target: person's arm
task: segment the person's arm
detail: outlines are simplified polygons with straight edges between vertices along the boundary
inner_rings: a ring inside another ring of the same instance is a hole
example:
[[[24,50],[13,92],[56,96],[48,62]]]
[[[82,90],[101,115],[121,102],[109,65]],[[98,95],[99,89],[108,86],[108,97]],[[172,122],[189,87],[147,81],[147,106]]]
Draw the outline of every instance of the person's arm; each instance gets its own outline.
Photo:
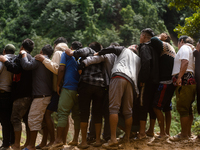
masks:
[[[100,63],[104,61],[104,56],[88,56],[90,57],[85,57],[87,58],[82,61],[85,65],[85,67],[90,66],[88,65],[96,64]]]
[[[125,47],[121,46],[116,46],[118,47],[113,46],[109,46],[109,47],[103,49],[96,54],[101,55],[103,55],[111,53],[117,54],[115,55],[119,56],[120,55],[122,51]]]
[[[176,84],[177,86],[181,86],[182,84],[182,77],[186,71],[189,63],[189,61],[185,59],[182,59],[181,62],[180,73],[179,71],[178,80],[177,78]]]
[[[149,79],[151,70],[151,60],[152,58],[150,50],[147,46],[143,46],[140,51],[142,52],[140,52],[141,64],[141,68],[139,74],[140,82],[144,83]]]
[[[39,61],[35,60],[34,58],[30,61],[28,61],[27,54],[23,54],[22,57],[21,61],[21,65],[24,70],[32,70],[36,69],[39,65]]]
[[[181,65],[179,75],[178,73],[178,78],[176,82],[176,83],[177,86],[181,86],[182,84],[182,79],[181,79],[185,72],[186,72],[189,62],[190,58],[189,60],[190,54],[190,47],[183,45],[185,46],[183,46],[179,49],[179,53],[180,57],[179,56],[179,61],[181,61]]]
[[[57,52],[55,52],[52,58],[52,60],[49,59],[44,57],[43,55],[39,54],[35,56],[35,59],[43,63],[47,69],[51,71],[53,73],[57,75],[58,75],[58,71],[60,60],[60,54]]]
[[[155,51],[156,49],[157,53],[159,53],[160,54],[163,50],[163,41],[162,41],[157,37],[152,37],[151,40],[151,44]]]
[[[73,51],[73,55],[76,59],[76,60],[81,57],[84,58],[85,58],[89,55],[90,55],[94,52],[91,48],[87,47],[83,48],[82,48],[78,50]]]
[[[60,95],[60,89],[62,85],[61,84],[62,80],[63,80],[65,72],[65,65],[60,65],[58,71],[57,85],[57,94]]]
[[[19,56],[16,56],[16,59],[15,57],[13,61],[7,59],[7,58],[2,61],[3,63],[4,61],[4,64],[9,72],[16,74],[17,74],[21,73],[23,69],[22,68],[20,64],[20,60]]]

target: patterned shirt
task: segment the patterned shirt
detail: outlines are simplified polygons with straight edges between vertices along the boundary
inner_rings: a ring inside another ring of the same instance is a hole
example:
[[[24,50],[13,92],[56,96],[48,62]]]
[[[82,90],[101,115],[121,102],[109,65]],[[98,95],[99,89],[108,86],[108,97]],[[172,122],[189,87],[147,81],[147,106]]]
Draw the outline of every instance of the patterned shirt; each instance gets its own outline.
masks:
[[[94,64],[92,65],[91,65],[87,67],[82,70],[82,74],[81,74],[79,82],[84,82],[89,84],[92,85],[98,86],[105,87],[105,84],[102,71],[102,64]],[[81,60],[83,60],[88,56],[93,56],[96,52],[90,48],[89,47],[85,47],[85,48],[80,49],[73,52],[73,55],[76,59],[77,61],[81,56]]]

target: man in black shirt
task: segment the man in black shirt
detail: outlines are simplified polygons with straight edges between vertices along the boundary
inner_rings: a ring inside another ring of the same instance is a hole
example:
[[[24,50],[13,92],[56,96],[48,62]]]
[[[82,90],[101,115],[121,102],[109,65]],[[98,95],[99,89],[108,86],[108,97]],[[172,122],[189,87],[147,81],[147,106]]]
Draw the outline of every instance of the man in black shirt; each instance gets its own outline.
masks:
[[[7,68],[7,70],[14,74],[13,77],[13,82],[11,92],[11,96],[12,100],[14,100],[11,118],[11,121],[13,125],[15,134],[15,142],[12,147],[12,148],[16,150],[20,150],[20,143],[22,127],[21,123],[21,119],[23,118],[26,125],[27,137],[26,141],[25,146],[27,146],[29,142],[29,132],[30,132],[28,127],[27,118],[28,116],[26,115],[28,111],[32,101],[32,71],[29,71],[23,70],[20,63],[22,56],[23,55],[19,54],[11,61],[9,60],[5,57],[1,57],[0,60]],[[30,54],[34,47],[34,43],[33,41],[29,39],[25,39],[22,43],[20,50],[25,50],[27,53],[27,57],[29,61],[33,59],[32,58]]]

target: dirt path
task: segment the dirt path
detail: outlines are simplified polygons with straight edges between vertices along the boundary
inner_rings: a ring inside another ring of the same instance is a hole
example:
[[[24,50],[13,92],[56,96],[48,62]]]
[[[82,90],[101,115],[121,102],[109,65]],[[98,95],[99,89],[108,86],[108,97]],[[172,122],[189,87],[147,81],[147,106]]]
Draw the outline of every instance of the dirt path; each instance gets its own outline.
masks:
[[[130,144],[123,145],[122,144],[120,148],[117,149],[131,150],[170,150],[174,149],[172,150],[200,150],[200,140],[197,140],[195,135],[193,138],[189,140],[185,140],[177,142],[173,142],[169,141],[169,139],[162,141],[154,139],[156,138],[151,138],[149,137],[144,140],[136,141],[132,140]],[[68,142],[72,139],[73,131],[73,121],[70,117],[70,127],[68,137],[67,143]],[[79,150],[79,148],[73,146],[69,146],[65,145],[67,146],[57,148],[51,150],[60,150],[58,149],[67,150]],[[23,123],[23,130],[21,142],[22,146],[25,141],[25,126]],[[104,148],[100,147],[101,148],[96,148],[92,146],[91,146],[86,150],[105,150]],[[39,133],[36,142],[38,144],[39,144],[42,138],[42,135],[40,134]],[[0,146],[2,143],[2,138],[1,125],[0,128]],[[79,140],[81,140],[81,137],[79,137]]]

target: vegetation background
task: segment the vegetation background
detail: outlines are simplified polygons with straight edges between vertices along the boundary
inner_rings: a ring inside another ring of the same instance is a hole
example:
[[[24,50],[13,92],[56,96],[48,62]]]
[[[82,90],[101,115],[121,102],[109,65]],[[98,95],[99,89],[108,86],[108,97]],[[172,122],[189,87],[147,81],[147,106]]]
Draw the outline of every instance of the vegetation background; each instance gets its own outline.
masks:
[[[44,45],[49,44],[53,45],[54,40],[61,36],[65,37],[69,41],[69,46],[72,41],[80,41],[85,46],[94,41],[100,42],[104,47],[108,46],[112,42],[117,42],[126,47],[133,44],[139,44],[140,31],[144,28],[151,27],[157,35],[158,34],[164,32],[170,33],[176,45],[177,37],[181,35],[188,35],[192,37],[196,40],[200,37],[200,0],[0,0],[0,53],[2,52],[6,44],[11,43],[15,45],[17,49],[16,55],[18,54],[21,43],[25,38],[31,38],[35,43],[35,47],[32,53],[33,56],[39,53],[40,50]],[[171,134],[173,135],[180,132],[180,127],[179,116],[176,110],[175,102],[176,100],[174,96],[172,100],[173,104]],[[196,101],[194,104],[195,119],[194,120],[193,131],[199,132],[200,117],[197,113],[196,108]],[[158,126],[156,126],[156,130],[158,130]]]

